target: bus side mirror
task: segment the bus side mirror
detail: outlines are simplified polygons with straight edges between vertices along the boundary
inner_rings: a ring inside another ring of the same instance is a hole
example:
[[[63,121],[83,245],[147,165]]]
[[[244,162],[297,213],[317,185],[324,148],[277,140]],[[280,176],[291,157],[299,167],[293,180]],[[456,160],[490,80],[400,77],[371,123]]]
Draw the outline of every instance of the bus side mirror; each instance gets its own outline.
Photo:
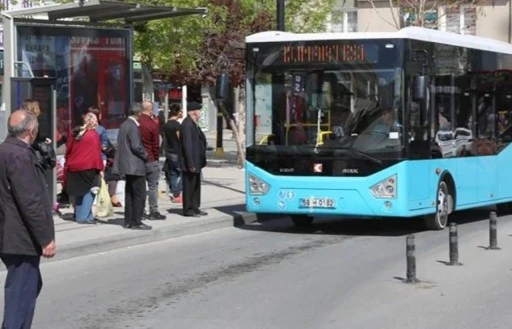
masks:
[[[223,100],[225,101],[229,99],[229,78],[227,74],[223,73],[218,76],[217,75],[216,84],[216,99],[219,100]]]
[[[413,100],[416,101],[420,101],[426,99],[427,85],[427,76],[423,75],[417,75],[414,77],[413,86]]]

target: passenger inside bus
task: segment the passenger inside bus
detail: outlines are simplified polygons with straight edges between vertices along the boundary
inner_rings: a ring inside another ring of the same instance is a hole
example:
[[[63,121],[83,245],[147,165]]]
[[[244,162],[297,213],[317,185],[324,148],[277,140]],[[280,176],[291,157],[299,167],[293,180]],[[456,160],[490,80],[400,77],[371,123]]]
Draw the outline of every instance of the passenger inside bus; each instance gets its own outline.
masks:
[[[381,111],[380,117],[378,118],[366,129],[369,133],[377,135],[383,135],[388,136],[394,123],[394,113],[393,109],[389,107],[384,107]]]
[[[439,125],[439,131],[450,131],[452,130],[450,121],[448,120],[447,115],[445,112],[444,106],[443,108],[442,105],[439,109],[438,119]]]

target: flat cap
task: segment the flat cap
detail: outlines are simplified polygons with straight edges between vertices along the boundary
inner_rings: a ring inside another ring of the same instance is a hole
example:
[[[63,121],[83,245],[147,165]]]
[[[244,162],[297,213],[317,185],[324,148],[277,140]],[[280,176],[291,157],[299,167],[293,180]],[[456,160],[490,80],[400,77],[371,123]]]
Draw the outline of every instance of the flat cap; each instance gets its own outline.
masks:
[[[200,110],[202,109],[202,104],[198,102],[188,102],[187,105],[187,111],[191,111]]]

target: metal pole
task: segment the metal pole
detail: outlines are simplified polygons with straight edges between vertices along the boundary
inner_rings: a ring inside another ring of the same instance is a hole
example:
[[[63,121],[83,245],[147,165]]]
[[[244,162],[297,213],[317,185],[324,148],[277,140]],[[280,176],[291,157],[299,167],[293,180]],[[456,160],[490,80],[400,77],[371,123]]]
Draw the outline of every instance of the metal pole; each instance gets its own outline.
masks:
[[[187,93],[188,93],[187,89],[187,85],[183,85],[182,88],[182,100],[183,118],[185,118],[186,117],[188,112],[187,111]]]
[[[415,246],[415,236],[413,235],[408,235],[406,238],[406,261],[407,265],[406,276],[407,276],[405,282],[408,283],[415,283],[419,281],[416,277],[416,269]]]
[[[220,157],[222,157],[224,153],[223,152],[223,129],[224,119],[220,107],[217,112],[217,128],[216,141],[216,145],[215,156]],[[217,106],[222,106],[221,101],[219,101]]]
[[[280,31],[285,31],[285,0],[277,0],[277,30]]]
[[[457,227],[456,223],[452,222],[449,226],[449,256],[450,260],[448,264],[446,265],[454,266],[458,266],[463,265],[459,262],[458,243],[458,234]]]
[[[497,243],[497,215],[495,211],[491,211],[490,214],[489,222],[489,226],[490,232],[489,230],[490,243],[489,247],[486,249],[491,250],[500,250]]]

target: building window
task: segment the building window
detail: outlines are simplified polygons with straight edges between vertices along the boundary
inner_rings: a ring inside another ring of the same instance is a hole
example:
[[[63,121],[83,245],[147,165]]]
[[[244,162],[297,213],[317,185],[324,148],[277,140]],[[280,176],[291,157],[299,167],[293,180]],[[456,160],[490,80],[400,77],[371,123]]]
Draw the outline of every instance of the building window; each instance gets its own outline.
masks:
[[[346,9],[344,10],[337,10],[333,12],[333,16],[335,17],[336,23],[330,25],[329,32],[357,32],[357,9]]]
[[[445,14],[442,18],[444,22],[441,22],[441,25],[445,31],[461,34],[472,35],[476,35],[476,23],[477,11],[476,7],[468,6],[461,6],[456,8],[444,8]]]
[[[418,16],[415,12],[414,8],[402,8],[401,13],[404,27],[413,26],[422,26],[426,28],[437,29],[438,14],[437,10],[429,10],[424,13],[423,22],[418,21]]]

